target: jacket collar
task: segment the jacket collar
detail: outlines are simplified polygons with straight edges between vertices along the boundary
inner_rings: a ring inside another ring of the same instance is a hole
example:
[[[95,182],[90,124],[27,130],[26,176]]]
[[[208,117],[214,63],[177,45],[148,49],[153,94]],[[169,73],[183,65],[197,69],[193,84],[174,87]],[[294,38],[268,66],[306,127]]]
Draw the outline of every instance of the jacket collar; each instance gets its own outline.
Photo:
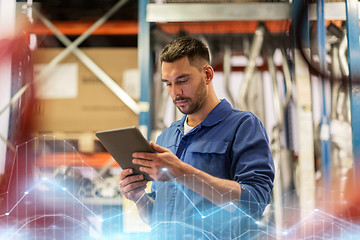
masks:
[[[222,99],[220,103],[216,106],[215,107],[208,115],[199,125],[209,127],[217,124],[226,118],[228,114],[232,111],[232,108],[230,104],[226,99]]]

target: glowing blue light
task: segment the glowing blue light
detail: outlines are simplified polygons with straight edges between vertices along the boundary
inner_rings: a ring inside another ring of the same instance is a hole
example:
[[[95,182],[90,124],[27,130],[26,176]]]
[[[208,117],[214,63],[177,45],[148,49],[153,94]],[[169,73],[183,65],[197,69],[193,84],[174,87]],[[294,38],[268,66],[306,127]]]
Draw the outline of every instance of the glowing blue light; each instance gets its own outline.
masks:
[[[255,221],[255,224],[259,225],[261,223],[259,221]]]
[[[164,172],[168,171],[168,168],[164,168],[166,167],[162,168],[163,173]]]
[[[42,177],[42,180],[45,181],[48,179],[46,177]]]
[[[206,217],[203,215],[200,217],[204,219]]]
[[[65,191],[68,189],[65,187],[63,187],[62,190]]]
[[[23,193],[26,195],[30,193],[27,191]]]
[[[288,235],[288,233],[289,232],[285,231],[281,234],[286,235]]]

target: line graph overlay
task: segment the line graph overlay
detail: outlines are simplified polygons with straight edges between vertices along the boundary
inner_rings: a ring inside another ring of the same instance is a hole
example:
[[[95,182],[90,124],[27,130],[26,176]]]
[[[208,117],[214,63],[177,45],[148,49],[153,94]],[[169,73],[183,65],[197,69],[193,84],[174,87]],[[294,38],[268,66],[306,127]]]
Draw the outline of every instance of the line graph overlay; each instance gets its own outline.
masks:
[[[0,239],[115,239],[182,239],[196,236],[203,239],[224,239],[223,233],[229,233],[225,239],[274,239],[279,237],[276,233],[276,225],[274,221],[274,209],[280,209],[272,203],[268,206],[265,216],[257,219],[247,212],[250,205],[256,205],[263,204],[256,202],[236,201],[228,202],[224,201],[219,205],[215,205],[181,184],[185,178],[200,182],[202,191],[212,191],[211,195],[225,195],[230,193],[219,193],[208,183],[195,176],[185,176],[175,179],[168,176],[172,181],[158,183],[155,194],[170,198],[174,192],[178,197],[174,201],[177,211],[169,207],[158,208],[152,214],[151,233],[145,232],[126,234],[121,227],[124,215],[137,211],[135,205],[126,212],[122,211],[121,207],[122,197],[117,196],[112,199],[96,196],[95,185],[104,186],[112,182],[118,183],[116,176],[101,176],[96,169],[91,168],[89,163],[83,160],[74,147],[66,141],[52,136],[40,136],[17,146],[10,173],[11,178],[5,192],[0,193],[7,198],[6,204],[0,207]],[[287,217],[284,222],[281,239],[360,239],[360,228],[359,223],[348,217],[343,218],[346,212],[339,214],[331,201],[318,203],[322,208],[307,211],[303,209],[299,209],[296,200],[288,202],[280,207]],[[282,197],[295,200],[296,193],[291,191]],[[307,212],[307,217],[300,221],[300,212]],[[69,165],[69,159],[65,160],[70,154],[73,165]],[[63,156],[64,165],[59,164]],[[344,204],[354,204],[344,200]],[[162,174],[170,174],[167,170]],[[329,191],[329,195],[336,194]]]

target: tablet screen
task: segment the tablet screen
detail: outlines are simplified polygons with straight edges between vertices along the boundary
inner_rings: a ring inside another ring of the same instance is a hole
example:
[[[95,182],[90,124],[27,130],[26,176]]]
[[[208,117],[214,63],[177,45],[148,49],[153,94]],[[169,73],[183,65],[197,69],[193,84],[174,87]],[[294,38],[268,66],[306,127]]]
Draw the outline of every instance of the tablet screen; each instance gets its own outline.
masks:
[[[150,181],[152,180],[147,173],[141,172],[139,169],[140,166],[132,163],[132,154],[135,152],[155,152],[137,127],[128,127],[126,128],[114,129],[96,132],[96,135],[105,148],[112,156],[122,169],[126,169],[131,168],[134,170],[134,174],[140,174],[144,175],[146,179]]]

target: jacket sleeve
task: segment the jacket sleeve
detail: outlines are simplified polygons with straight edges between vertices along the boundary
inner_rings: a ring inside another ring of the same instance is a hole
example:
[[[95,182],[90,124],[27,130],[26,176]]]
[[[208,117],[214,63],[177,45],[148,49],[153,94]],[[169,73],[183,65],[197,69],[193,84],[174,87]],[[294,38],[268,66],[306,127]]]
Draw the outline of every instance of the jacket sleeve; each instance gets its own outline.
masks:
[[[260,120],[255,115],[251,114],[238,127],[233,143],[231,151],[233,161],[232,162],[232,170],[233,180],[237,181],[241,186],[241,195],[240,208],[246,212],[253,216],[260,216],[271,199],[271,193],[273,186],[274,175],[275,173],[273,161],[266,132]]]

